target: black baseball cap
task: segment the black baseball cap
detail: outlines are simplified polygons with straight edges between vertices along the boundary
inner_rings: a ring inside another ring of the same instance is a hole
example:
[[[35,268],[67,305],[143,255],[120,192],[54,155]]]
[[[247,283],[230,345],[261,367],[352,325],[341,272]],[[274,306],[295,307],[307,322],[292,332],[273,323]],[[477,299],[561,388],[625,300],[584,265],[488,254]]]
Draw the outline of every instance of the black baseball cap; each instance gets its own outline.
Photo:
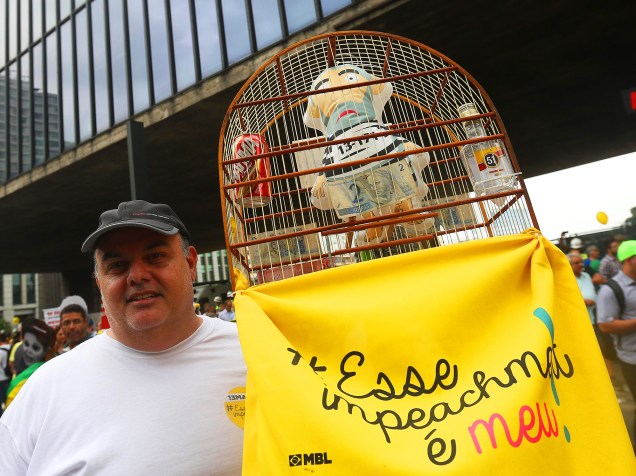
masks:
[[[179,233],[191,242],[191,237],[185,226],[170,206],[163,204],[155,204],[140,200],[134,200],[120,203],[117,209],[105,211],[100,216],[98,228],[91,234],[87,238],[82,245],[81,252],[88,252],[93,250],[99,238],[104,234],[115,229],[127,227],[137,227],[149,229],[167,235],[174,235]]]

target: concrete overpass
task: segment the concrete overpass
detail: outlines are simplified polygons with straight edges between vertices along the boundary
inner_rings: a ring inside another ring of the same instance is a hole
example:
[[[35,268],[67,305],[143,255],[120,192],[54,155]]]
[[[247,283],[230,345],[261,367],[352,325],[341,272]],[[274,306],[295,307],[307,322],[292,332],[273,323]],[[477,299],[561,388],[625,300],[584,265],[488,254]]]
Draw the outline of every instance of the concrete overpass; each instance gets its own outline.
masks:
[[[200,251],[208,251],[224,247],[217,168],[217,150],[221,123],[229,103],[249,75],[275,52],[304,38],[329,31],[351,29],[384,31],[410,38],[432,47],[462,66],[480,82],[496,105],[507,128],[525,178],[636,151],[636,115],[627,115],[620,91],[636,86],[636,29],[633,25],[636,9],[634,2],[595,2],[562,0],[539,6],[530,1],[488,2],[484,0],[436,2],[368,0],[355,3],[351,8],[195,86],[133,118],[144,123],[150,199],[171,204],[187,224]],[[99,212],[130,198],[125,124],[120,125],[0,187],[0,273],[29,272],[64,272],[73,281],[87,280],[91,271],[90,259],[78,252],[83,239],[96,225]],[[592,184],[582,184],[587,191]]]

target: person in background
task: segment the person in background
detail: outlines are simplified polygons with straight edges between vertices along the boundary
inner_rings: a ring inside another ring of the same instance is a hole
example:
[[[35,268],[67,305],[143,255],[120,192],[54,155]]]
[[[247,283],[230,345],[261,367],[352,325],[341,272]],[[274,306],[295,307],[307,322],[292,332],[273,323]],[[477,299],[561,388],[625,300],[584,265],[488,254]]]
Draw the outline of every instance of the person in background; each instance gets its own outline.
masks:
[[[218,317],[218,315],[222,310],[224,310],[224,304],[222,299],[220,296],[216,296],[214,299],[215,313]]]
[[[30,378],[16,399],[0,419],[0,472],[1,476],[57,474],[155,475],[159,474],[224,476],[241,474],[243,439],[243,428],[232,419],[226,404],[232,395],[233,409],[245,393],[246,371],[236,326],[217,319],[205,319],[195,314],[193,306],[193,283],[196,277],[197,251],[190,244],[190,234],[175,212],[167,205],[135,200],[101,214],[98,227],[83,243],[82,251],[92,254],[95,267],[95,277],[110,326],[108,330],[47,363]]]
[[[631,392],[632,396],[636,401],[636,239],[621,242],[617,249],[616,257],[621,264],[622,268],[612,279],[619,285],[625,304],[622,310],[617,295],[609,285],[602,286],[599,291],[597,301],[597,312],[599,329],[603,332],[612,334],[618,359],[625,381]],[[633,426],[636,431],[636,419]]]
[[[592,276],[600,271],[600,259],[601,255],[600,250],[597,245],[589,245],[587,248],[587,253],[588,257],[583,262],[585,272]]]
[[[573,252],[574,252],[580,255],[582,254],[583,247],[583,243],[581,239],[576,237],[570,241],[568,253]]]
[[[235,321],[235,312],[233,309],[233,301],[229,299],[225,301],[225,308],[218,314],[218,318],[225,321]]]
[[[598,291],[599,287],[606,282],[605,278],[600,274],[600,249],[595,245],[590,245],[587,249],[588,257],[584,259],[583,263],[584,267],[584,272],[590,275],[597,291]]]
[[[88,334],[88,338],[94,337],[97,333],[97,329],[95,328],[95,324],[94,320],[90,317],[88,317],[88,329],[87,327]]]
[[[32,319],[23,324],[23,342],[22,347],[24,354],[24,358],[27,368],[16,375],[11,381],[7,392],[6,407],[8,408],[18,394],[22,389],[25,383],[44,363],[54,357],[53,347],[55,339],[55,331],[43,321],[38,319]]]
[[[204,315],[205,315],[212,318],[217,317],[216,310],[216,306],[212,303],[207,303],[204,307]]]
[[[64,330],[60,323],[55,329],[55,337],[54,352],[55,356],[61,355],[65,351],[66,343],[66,336]]]
[[[580,253],[583,247],[583,243],[581,239],[577,237],[575,237],[567,241],[568,231],[563,231],[558,241],[557,246],[562,252],[566,255],[572,251]]]
[[[577,252],[571,252],[567,255],[589,315],[590,321],[593,326],[597,340],[607,368],[610,378],[614,380],[614,370],[612,362],[616,359],[616,355],[611,338],[610,336],[599,331],[597,322],[596,307],[597,294],[596,288],[590,275],[583,270],[584,266],[584,261]]]
[[[570,250],[566,240],[568,233],[568,231],[563,231],[560,236],[558,241],[556,245],[564,254],[567,254]]]
[[[69,351],[74,348],[92,337],[89,328],[90,323],[88,315],[88,310],[85,300],[78,295],[65,297],[60,306],[60,318],[61,326],[64,330]]]
[[[595,309],[597,294],[590,275],[583,271],[583,260],[579,253],[571,251],[567,256],[571,266],[588,312],[591,323],[594,324],[596,319],[594,314]]]
[[[606,255],[602,259],[599,266],[599,272],[602,278],[600,284],[604,284],[611,278],[621,271],[622,267],[617,257],[617,251],[621,242],[617,240],[612,240],[607,244],[606,251]]]
[[[11,350],[9,360],[9,365],[14,376],[21,372],[25,370],[27,366],[24,359],[23,348],[22,350],[24,331],[24,327],[28,320],[28,319],[22,321],[20,327],[21,328],[20,332],[14,335],[14,343]]]

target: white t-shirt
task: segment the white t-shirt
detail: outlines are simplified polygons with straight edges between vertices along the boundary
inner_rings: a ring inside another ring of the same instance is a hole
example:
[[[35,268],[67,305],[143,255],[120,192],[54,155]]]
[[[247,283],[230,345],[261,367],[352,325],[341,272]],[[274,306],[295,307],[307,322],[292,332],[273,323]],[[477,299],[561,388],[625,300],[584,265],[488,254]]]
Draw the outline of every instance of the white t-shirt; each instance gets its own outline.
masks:
[[[236,401],[243,402],[246,371],[235,325],[216,319],[205,319],[192,336],[168,350],[155,353],[140,352],[125,346],[104,333],[51,360],[35,372],[0,419],[0,475],[200,475],[239,475],[241,471],[243,431],[237,424]],[[225,410],[232,404],[232,414]]]

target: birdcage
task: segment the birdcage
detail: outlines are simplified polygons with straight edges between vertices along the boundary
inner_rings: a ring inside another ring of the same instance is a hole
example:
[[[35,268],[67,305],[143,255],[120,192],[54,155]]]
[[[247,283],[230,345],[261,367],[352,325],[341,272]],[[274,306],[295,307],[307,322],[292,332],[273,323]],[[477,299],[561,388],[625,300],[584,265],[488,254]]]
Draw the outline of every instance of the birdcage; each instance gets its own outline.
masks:
[[[538,228],[510,141],[496,109],[480,85],[456,63],[424,45],[393,35],[373,32],[353,31],[331,33],[307,39],[280,52],[259,68],[236,95],[224,118],[219,148],[219,171],[228,256],[231,268],[247,279],[250,285],[272,281],[372,259],[471,240],[518,233],[530,227]]]

